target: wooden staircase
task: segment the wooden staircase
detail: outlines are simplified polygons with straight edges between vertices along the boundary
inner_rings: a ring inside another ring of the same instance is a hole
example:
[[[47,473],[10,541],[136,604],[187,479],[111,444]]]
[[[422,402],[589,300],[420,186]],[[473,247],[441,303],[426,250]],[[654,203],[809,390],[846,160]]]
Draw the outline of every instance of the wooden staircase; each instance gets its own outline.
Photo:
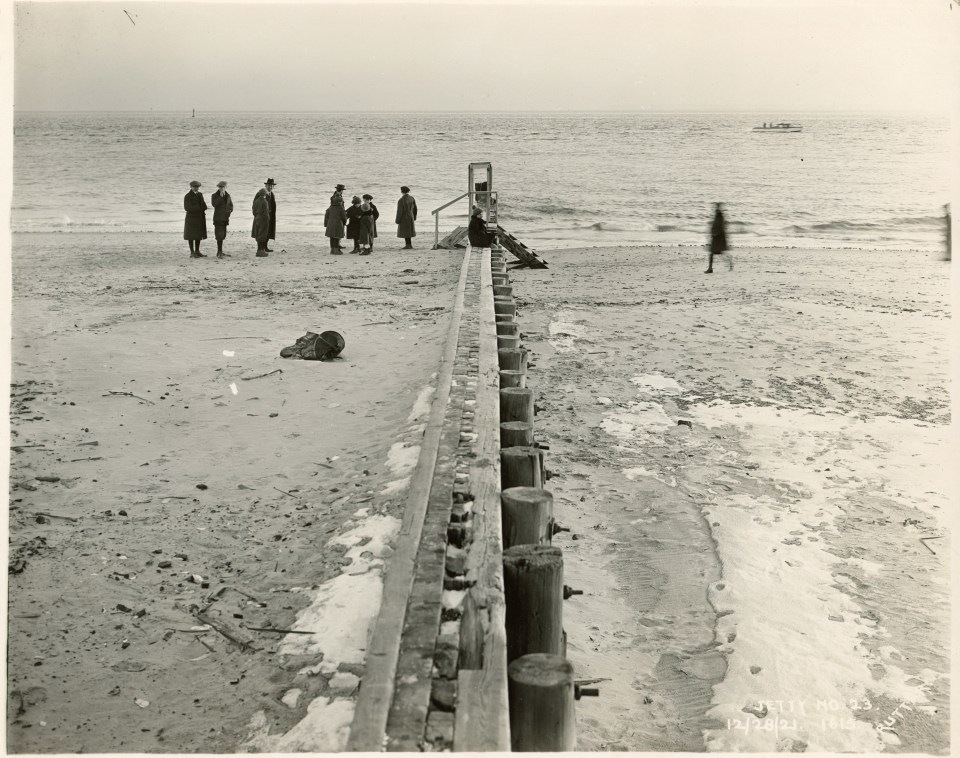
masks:
[[[528,267],[531,268],[548,268],[547,263],[544,259],[540,258],[536,253],[502,227],[497,224],[496,228],[499,242],[501,246],[507,250],[522,263],[514,268]]]
[[[464,226],[458,226],[453,231],[448,234],[436,244],[435,249],[453,249],[459,247],[466,247],[466,240],[468,232],[468,228]]]

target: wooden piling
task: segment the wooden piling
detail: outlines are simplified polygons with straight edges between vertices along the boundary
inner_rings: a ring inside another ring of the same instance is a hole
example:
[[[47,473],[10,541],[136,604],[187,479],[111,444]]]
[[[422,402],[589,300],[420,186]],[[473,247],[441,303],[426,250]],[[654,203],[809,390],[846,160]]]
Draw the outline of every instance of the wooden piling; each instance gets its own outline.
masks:
[[[492,284],[502,286],[505,285],[509,285],[509,275],[505,272],[492,272]]]
[[[511,370],[502,370],[499,372],[500,380],[500,388],[525,388],[525,372]]]
[[[520,371],[526,374],[527,368],[527,351],[522,349],[514,349],[508,348],[506,349],[498,349],[498,357],[501,370],[507,370]]]
[[[495,314],[495,324],[506,323],[516,323],[516,318],[514,314],[504,313],[506,314]]]
[[[501,489],[518,486],[542,487],[543,479],[540,467],[540,457],[538,448],[530,447],[511,447],[501,449],[500,455],[501,463]]]
[[[519,336],[519,324],[515,321],[502,321],[496,323],[496,332],[498,336],[503,335],[508,335]]]
[[[501,496],[504,549],[520,545],[550,545],[552,540],[552,531],[553,497],[550,492],[541,488],[525,487],[513,487],[502,490]]]
[[[513,297],[513,287],[510,285],[502,285],[494,284],[493,286],[494,296]]]
[[[498,348],[504,349],[509,348],[519,348],[520,344],[520,339],[519,335],[498,335],[497,340]]]
[[[516,315],[516,305],[514,301],[500,301],[494,300],[494,308],[495,314],[506,314],[515,317]]]
[[[530,653],[547,653],[559,656],[562,650],[563,560],[561,548],[549,545],[519,545],[504,550],[503,559],[506,614],[507,663]]]
[[[508,668],[508,692],[510,708],[511,749],[516,752],[559,752],[574,751],[576,747],[574,680],[574,667],[568,660],[556,655],[530,654],[513,661]]]
[[[521,421],[509,421],[500,424],[500,431],[501,447],[505,449],[511,447],[533,447],[533,428],[529,423]]]
[[[500,389],[500,423],[510,421],[525,421],[532,426],[534,421],[534,403],[533,390],[526,388],[511,388]]]

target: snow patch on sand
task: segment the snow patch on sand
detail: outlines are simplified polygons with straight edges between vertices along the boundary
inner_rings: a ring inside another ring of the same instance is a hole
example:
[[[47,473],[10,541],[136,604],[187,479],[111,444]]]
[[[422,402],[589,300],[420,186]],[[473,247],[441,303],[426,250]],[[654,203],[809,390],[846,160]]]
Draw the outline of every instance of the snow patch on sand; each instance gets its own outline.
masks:
[[[677,478],[671,475],[668,480],[660,476],[657,472],[641,467],[633,467],[635,468],[624,469],[623,473],[629,481],[633,481],[640,477],[648,477],[653,478],[665,484],[670,487],[677,487]]]
[[[282,655],[294,655],[323,653],[325,660],[333,659],[341,662],[362,663],[368,630],[379,610],[382,592],[382,581],[380,571],[373,569],[366,573],[356,575],[342,574],[322,584],[317,590],[309,591],[311,604],[297,613],[292,629],[313,632],[308,635],[286,635],[278,651]]]
[[[575,323],[575,314],[568,312],[558,312],[548,327],[550,337],[548,341],[558,353],[572,352],[576,349],[574,345],[576,339],[584,339],[587,335],[587,327],[582,324]]]
[[[389,543],[399,531],[402,522],[390,516],[378,514],[367,518],[357,527],[330,540],[328,545],[342,545],[348,548],[345,555],[354,562],[344,573],[324,583],[314,591],[306,591],[311,597],[310,605],[297,613],[292,630],[313,632],[309,635],[287,634],[278,649],[280,655],[323,654],[322,663],[300,669],[303,675],[332,674],[331,687],[335,693],[350,695],[356,686],[346,686],[354,675],[335,673],[340,663],[363,663],[371,627],[380,610],[383,587],[382,572],[383,559],[392,551]],[[270,723],[264,711],[259,711],[251,718],[246,748],[266,752],[339,752],[345,750],[355,708],[354,701],[316,697],[308,706],[306,716],[285,734],[269,735]],[[294,707],[297,701],[291,694],[300,690],[289,690],[289,706]]]
[[[270,722],[264,711],[259,711],[252,717],[248,727],[250,735],[244,747],[261,752],[280,753],[308,752],[313,753],[341,752],[345,750],[356,705],[350,700],[332,700],[326,697],[317,697],[309,704],[306,716],[286,734],[269,735]]]
[[[674,379],[654,374],[656,375],[644,375],[633,377],[630,381],[644,391],[654,391],[666,394],[679,394],[683,392],[683,388]]]
[[[427,417],[430,411],[432,398],[435,392],[435,387],[431,385],[423,388],[419,394],[409,415],[407,421],[409,423],[423,419]]]
[[[378,514],[367,518],[360,526],[331,540],[328,544],[339,544],[349,548],[344,557],[349,558],[353,561],[349,573],[357,573],[356,568],[371,568],[383,565],[383,558],[393,552],[389,544],[399,531],[401,524],[399,520],[390,516]]]
[[[874,752],[884,749],[881,733],[855,715],[870,708],[869,693],[881,693],[899,702],[926,703],[924,688],[895,665],[899,655],[893,647],[877,654],[864,644],[872,638],[884,639],[889,633],[840,588],[836,572],[849,564],[871,573],[884,567],[856,558],[844,559],[828,552],[820,534],[834,530],[834,517],[863,488],[902,498],[928,513],[949,500],[943,457],[949,429],[891,418],[862,419],[838,414],[717,402],[688,409],[693,418],[706,428],[739,427],[747,464],[786,494],[778,499],[714,491],[703,511],[717,542],[723,577],[708,592],[718,613],[717,638],[729,664],[725,678],[714,687],[712,715],[725,726],[705,731],[706,749],[713,751],[778,751],[803,743],[807,751]]]
[[[396,475],[402,475],[412,471],[416,465],[420,452],[420,445],[409,445],[403,442],[398,442],[393,444],[388,452],[386,464],[389,469]]]
[[[401,479],[388,482],[380,493],[382,495],[387,496],[396,494],[404,490],[409,485],[410,477],[405,477]]]
[[[625,440],[634,438],[640,433],[660,431],[674,426],[675,422],[670,419],[659,404],[645,401],[631,402],[627,410],[612,413],[605,416],[600,425],[602,429],[612,436]]]

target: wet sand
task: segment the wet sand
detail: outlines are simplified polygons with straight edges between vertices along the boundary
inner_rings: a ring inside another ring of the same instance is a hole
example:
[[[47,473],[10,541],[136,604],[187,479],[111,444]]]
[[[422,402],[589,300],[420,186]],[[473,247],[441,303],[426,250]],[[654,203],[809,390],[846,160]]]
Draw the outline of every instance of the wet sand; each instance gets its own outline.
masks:
[[[550,252],[550,271],[521,271],[512,275],[538,403],[537,434],[548,445],[557,520],[572,531],[554,537],[565,553],[565,582],[586,592],[564,604],[570,655],[581,678],[604,678],[600,696],[578,702],[578,743],[583,750],[784,750],[948,752],[949,578],[951,483],[949,380],[950,265],[926,254],[783,250],[737,251],[732,273],[722,261],[707,275],[700,250],[615,248]]]

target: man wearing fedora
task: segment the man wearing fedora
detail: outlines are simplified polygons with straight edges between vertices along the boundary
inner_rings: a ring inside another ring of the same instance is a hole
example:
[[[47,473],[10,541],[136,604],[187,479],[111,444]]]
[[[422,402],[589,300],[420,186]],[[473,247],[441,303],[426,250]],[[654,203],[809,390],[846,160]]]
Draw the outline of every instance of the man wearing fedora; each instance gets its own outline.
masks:
[[[186,213],[183,238],[188,241],[190,250],[190,258],[207,257],[200,253],[200,241],[207,238],[206,221],[205,214],[207,206],[203,197],[199,190],[202,184],[194,179],[190,184],[190,190],[184,197],[184,209]]]
[[[415,199],[409,194],[410,190],[406,185],[400,188],[402,195],[398,201],[396,217],[397,231],[397,237],[405,239],[405,246],[401,249],[413,249],[412,242],[412,238],[416,236],[415,225],[415,221],[417,217],[417,207]]]
[[[230,216],[234,210],[231,195],[226,191],[227,181],[220,181],[217,186],[218,190],[211,195],[211,203],[214,209],[213,220],[217,245],[217,258],[222,259],[228,256],[223,251],[223,242],[225,238]]]
[[[273,190],[275,183],[273,178],[269,178],[265,183],[266,192],[266,196],[270,214],[269,230],[267,238],[267,243],[264,249],[267,253],[274,251],[268,245],[270,240],[275,240],[276,234],[276,201]]]

